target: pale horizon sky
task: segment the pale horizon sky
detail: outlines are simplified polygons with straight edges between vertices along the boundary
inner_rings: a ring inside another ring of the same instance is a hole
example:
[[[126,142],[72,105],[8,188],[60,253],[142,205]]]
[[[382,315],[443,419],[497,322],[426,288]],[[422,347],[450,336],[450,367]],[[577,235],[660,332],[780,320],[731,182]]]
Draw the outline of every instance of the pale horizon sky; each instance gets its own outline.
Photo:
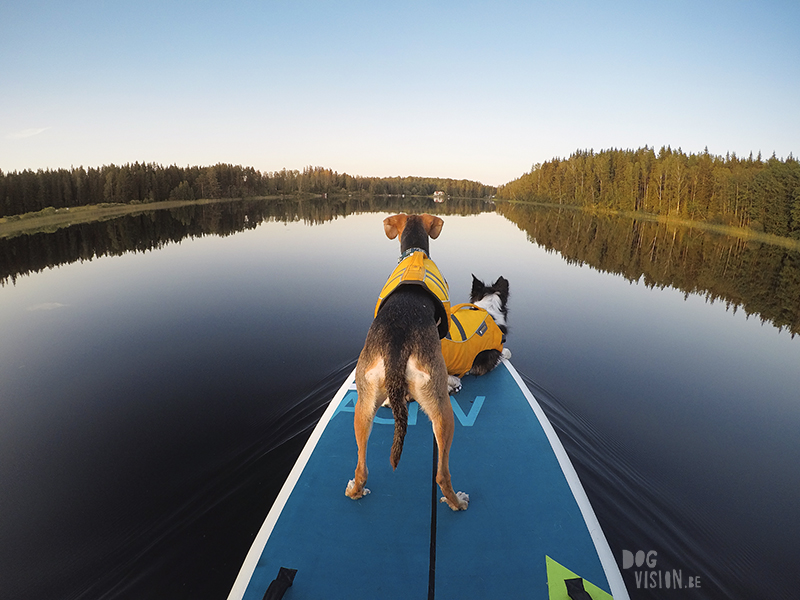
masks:
[[[0,3],[0,168],[3,172],[145,162],[185,165],[239,164],[265,171],[321,166],[359,176],[423,176],[475,180],[499,186],[530,170],[532,164],[586,149],[670,147],[696,152],[778,155],[779,159],[800,151],[800,1],[564,2],[337,2],[285,0],[265,2],[33,1]]]

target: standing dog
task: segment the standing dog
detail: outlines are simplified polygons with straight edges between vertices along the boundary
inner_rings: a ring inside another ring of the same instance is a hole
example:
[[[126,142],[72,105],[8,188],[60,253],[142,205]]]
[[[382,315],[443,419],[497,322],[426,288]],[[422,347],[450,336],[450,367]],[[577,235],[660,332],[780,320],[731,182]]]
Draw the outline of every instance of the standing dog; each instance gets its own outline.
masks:
[[[509,293],[509,282],[501,276],[492,286],[487,286],[473,275],[470,302],[452,307],[450,314],[450,323],[448,335],[440,341],[448,370],[448,386],[451,393],[457,393],[461,388],[460,378],[467,374],[479,376],[487,373],[496,367],[502,358],[509,359],[512,353],[504,346],[507,333],[507,304]]]
[[[407,426],[408,411],[407,402],[413,398],[430,418],[438,448],[438,463],[436,481],[445,497],[441,499],[454,510],[466,510],[469,498],[467,494],[453,491],[449,469],[449,453],[454,431],[454,418],[448,391],[448,375],[439,340],[447,334],[449,318],[449,294],[447,284],[429,257],[429,238],[437,239],[443,226],[442,219],[429,215],[410,215],[400,214],[384,219],[384,229],[389,240],[400,236],[401,262],[389,278],[380,295],[374,320],[369,330],[356,367],[356,383],[358,398],[355,409],[354,426],[358,450],[358,458],[354,479],[347,484],[346,495],[357,500],[370,491],[364,488],[368,474],[366,462],[367,444],[376,412],[387,397],[395,419],[395,427],[390,459],[391,467],[396,468],[400,458]]]

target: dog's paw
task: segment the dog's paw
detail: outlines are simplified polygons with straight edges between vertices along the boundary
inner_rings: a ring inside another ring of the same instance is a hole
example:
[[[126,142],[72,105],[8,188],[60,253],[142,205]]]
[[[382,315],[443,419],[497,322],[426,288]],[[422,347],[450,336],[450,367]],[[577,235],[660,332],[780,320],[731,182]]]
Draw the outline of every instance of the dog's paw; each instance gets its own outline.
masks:
[[[510,359],[512,355],[511,351],[507,348],[503,348],[502,352],[501,353],[501,358],[506,360]]]
[[[441,503],[447,503],[450,508],[454,511],[465,510],[468,508],[469,500],[469,494],[460,491],[455,493],[458,501],[458,505],[455,505],[449,501],[446,497],[442,497],[440,500]]]
[[[461,391],[462,387],[461,381],[457,376],[448,375],[448,388],[450,394],[455,394]]]
[[[362,488],[361,492],[356,492],[355,489],[356,485],[354,480],[350,480],[347,485],[345,493],[347,496],[354,500],[357,500],[369,494],[370,490],[366,488]]]

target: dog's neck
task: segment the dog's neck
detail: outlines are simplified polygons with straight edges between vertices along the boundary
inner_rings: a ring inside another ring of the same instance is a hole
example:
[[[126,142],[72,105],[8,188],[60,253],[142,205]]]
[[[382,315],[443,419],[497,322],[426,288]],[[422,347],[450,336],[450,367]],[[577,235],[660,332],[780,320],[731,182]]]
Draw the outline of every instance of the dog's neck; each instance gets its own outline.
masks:
[[[506,327],[506,318],[501,300],[498,293],[490,294],[474,302],[475,305],[486,310],[492,317],[497,325],[501,327]]]
[[[413,254],[417,252],[422,252],[429,258],[428,252],[422,248],[416,247],[410,247],[401,253],[400,257],[398,262],[401,262]]]
[[[401,254],[407,256],[411,254],[415,251],[423,251],[430,259],[429,244],[429,237],[420,218],[415,215],[410,215],[400,236],[400,244]]]

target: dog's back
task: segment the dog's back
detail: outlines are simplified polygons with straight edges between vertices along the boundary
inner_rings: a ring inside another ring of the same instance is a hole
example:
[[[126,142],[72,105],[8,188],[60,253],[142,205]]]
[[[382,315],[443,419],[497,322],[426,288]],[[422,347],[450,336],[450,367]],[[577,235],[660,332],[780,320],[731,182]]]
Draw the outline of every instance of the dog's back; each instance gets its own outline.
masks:
[[[383,368],[383,382],[395,422],[395,430],[390,459],[393,468],[397,468],[407,427],[409,391],[408,373],[410,360],[423,364],[436,364],[436,355],[425,349],[439,345],[439,337],[436,322],[436,308],[430,295],[422,287],[409,285],[400,287],[385,300],[368,333],[365,348],[371,350],[365,357],[365,364],[372,365],[379,363]]]

